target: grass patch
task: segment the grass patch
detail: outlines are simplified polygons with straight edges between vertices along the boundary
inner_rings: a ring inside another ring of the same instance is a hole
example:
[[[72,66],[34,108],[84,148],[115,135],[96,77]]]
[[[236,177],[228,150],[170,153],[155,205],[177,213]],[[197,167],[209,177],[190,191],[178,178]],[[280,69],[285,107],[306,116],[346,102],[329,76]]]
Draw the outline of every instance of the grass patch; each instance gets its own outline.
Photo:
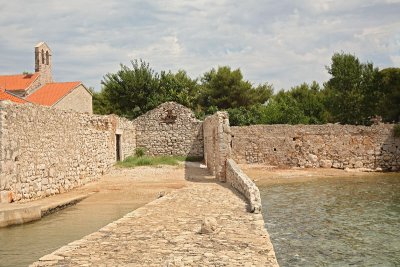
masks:
[[[130,156],[126,158],[123,161],[117,162],[116,166],[126,168],[130,168],[138,166],[146,166],[169,165],[178,165],[180,161],[181,162],[186,161],[200,161],[203,159],[198,157],[175,156],[157,156],[153,157],[149,156]]]

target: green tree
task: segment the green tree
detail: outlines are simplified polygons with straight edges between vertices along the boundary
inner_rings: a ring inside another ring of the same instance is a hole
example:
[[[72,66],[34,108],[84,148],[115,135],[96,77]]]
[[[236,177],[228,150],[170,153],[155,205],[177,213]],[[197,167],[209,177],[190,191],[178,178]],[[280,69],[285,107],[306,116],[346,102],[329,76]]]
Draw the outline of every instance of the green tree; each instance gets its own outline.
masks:
[[[261,104],[268,100],[268,99],[272,94],[273,90],[271,85],[265,84],[255,87],[248,81],[243,80],[243,77],[240,69],[233,70],[233,72],[229,66],[218,67],[218,71],[214,69],[204,74],[201,80],[202,84],[200,102],[203,108],[214,106],[220,109],[224,109],[244,107],[248,107],[257,104]]]
[[[111,104],[110,104],[108,100],[105,96],[103,92],[94,92],[93,90],[92,97],[93,113],[96,114],[104,115],[111,114],[112,112]]]
[[[265,123],[270,124],[309,124],[309,119],[304,113],[298,101],[289,93],[281,90],[269,101],[267,105],[266,110],[267,115]]]
[[[251,125],[259,124],[263,124],[267,123],[268,119],[266,107],[265,105],[258,104],[248,107],[243,107],[226,109],[229,115],[230,125],[234,126]]]
[[[379,93],[377,86],[378,69],[373,67],[373,63],[360,63],[359,59],[350,54],[347,54],[343,53],[335,53],[332,57],[332,62],[330,67],[326,67],[329,73],[332,77],[325,85],[326,106],[330,114],[330,121],[352,124],[368,124],[371,116],[375,115],[377,106],[377,96]]]
[[[115,73],[109,73],[104,76],[102,83],[103,86],[102,91],[103,96],[110,104],[110,111],[115,114],[129,118],[134,118],[154,108],[163,101],[163,95],[159,87],[159,75],[150,68],[149,64],[141,60],[131,60],[132,68],[126,66],[121,64],[121,69]]]
[[[379,104],[380,115],[382,115],[384,121],[391,122],[400,122],[400,68],[387,68],[379,71],[379,84],[381,88],[382,94]]]
[[[198,100],[200,92],[199,90],[199,86],[196,79],[191,79],[184,70],[180,70],[175,74],[170,71],[168,72],[162,71],[160,77],[160,91],[163,95],[163,102],[170,101],[174,101],[192,109],[196,109],[196,104]]]
[[[297,106],[307,118],[307,122],[310,124],[321,124],[327,122],[327,116],[324,103],[324,96],[320,87],[318,83],[314,81],[314,82],[309,85],[306,83],[293,87],[290,91],[286,92],[294,99]]]

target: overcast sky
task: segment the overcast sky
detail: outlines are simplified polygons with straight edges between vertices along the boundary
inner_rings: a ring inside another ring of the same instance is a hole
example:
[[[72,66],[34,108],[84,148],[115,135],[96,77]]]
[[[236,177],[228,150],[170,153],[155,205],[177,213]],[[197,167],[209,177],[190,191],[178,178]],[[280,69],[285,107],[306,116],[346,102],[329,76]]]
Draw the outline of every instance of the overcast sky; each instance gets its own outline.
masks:
[[[362,62],[371,61],[379,68],[400,67],[400,0],[305,0],[255,1],[185,0],[119,1],[115,0],[101,1],[70,0],[66,1],[43,1],[0,0],[0,74],[15,74],[34,70],[34,44],[44,40],[53,51],[53,73],[56,81],[79,81],[100,91],[100,83],[105,73],[118,71],[120,63],[129,64],[131,59],[144,59],[155,71],[185,69],[193,79],[214,67],[225,65],[241,69],[245,78],[255,84],[267,82],[272,83],[277,90],[316,80],[321,83],[330,78],[324,67],[330,64],[330,59],[334,52],[354,53]]]

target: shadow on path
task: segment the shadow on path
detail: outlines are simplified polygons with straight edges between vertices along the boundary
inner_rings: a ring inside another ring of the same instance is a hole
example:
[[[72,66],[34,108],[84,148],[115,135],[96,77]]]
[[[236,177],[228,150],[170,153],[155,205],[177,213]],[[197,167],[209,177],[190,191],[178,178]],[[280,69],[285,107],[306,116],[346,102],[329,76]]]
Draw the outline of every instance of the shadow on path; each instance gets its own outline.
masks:
[[[199,162],[185,162],[184,179],[190,182],[203,183],[218,183],[217,178],[216,180],[215,176],[211,175],[207,168],[203,163]]]
[[[232,193],[241,199],[246,203],[246,209],[248,212],[252,209],[251,208],[248,202],[242,194],[241,194],[227,183],[218,181],[208,170],[206,166],[201,162],[185,162],[185,169],[184,174],[185,180],[189,182],[200,183],[215,183],[221,186],[222,187],[229,189]]]

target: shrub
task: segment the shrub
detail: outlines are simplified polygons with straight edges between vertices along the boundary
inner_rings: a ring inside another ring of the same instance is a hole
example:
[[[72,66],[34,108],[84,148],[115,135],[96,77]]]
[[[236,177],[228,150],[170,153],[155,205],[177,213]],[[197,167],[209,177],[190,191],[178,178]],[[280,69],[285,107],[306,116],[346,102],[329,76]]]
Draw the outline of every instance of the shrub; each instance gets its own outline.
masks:
[[[145,154],[145,148],[141,147],[139,147],[135,149],[135,156],[138,157],[143,157]]]

